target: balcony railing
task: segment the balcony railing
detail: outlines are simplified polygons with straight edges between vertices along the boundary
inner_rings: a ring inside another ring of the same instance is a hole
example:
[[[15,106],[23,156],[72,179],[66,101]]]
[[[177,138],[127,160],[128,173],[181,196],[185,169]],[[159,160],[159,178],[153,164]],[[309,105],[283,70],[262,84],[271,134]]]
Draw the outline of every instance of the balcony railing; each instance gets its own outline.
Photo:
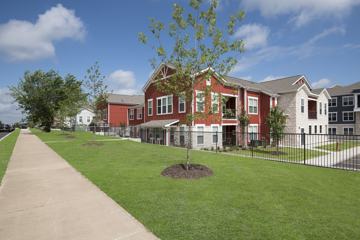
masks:
[[[223,119],[236,119],[236,110],[234,109],[224,109],[223,112]]]
[[[308,118],[311,119],[317,119],[317,112],[315,111],[309,111],[308,114]]]

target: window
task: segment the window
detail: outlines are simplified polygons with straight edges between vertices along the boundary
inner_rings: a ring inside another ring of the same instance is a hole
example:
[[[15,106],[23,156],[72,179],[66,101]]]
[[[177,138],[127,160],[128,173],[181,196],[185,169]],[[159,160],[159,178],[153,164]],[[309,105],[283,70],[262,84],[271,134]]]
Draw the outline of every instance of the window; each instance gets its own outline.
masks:
[[[332,127],[328,128],[328,134],[332,135],[336,135],[336,128],[330,128]]]
[[[312,134],[312,127],[313,126],[309,125],[309,134]]]
[[[137,111],[137,119],[142,119],[142,108],[138,108]]]
[[[324,114],[327,115],[327,104],[325,102],[324,107]]]
[[[354,97],[352,96],[343,96],[342,99],[342,105],[345,106],[353,106],[354,104]]]
[[[91,121],[91,117],[89,116],[87,116],[87,122],[89,123]]]
[[[185,99],[186,98],[182,97],[177,98],[179,99],[179,113],[183,113],[186,112],[186,104]]]
[[[319,125],[319,133],[322,134],[322,125]]]
[[[337,98],[336,97],[329,100],[329,107],[336,107],[337,105]]]
[[[200,145],[204,144],[204,127],[202,126],[198,126],[197,129],[197,144]]]
[[[351,127],[344,127],[344,135],[353,135],[353,133],[354,129]]]
[[[160,115],[166,114],[170,114],[172,113],[173,105],[173,96],[171,95],[167,95],[169,96],[165,96],[157,98],[157,114]]]
[[[153,114],[153,99],[148,99],[148,107],[147,105],[148,109],[148,116],[152,116]]]
[[[314,133],[317,134],[317,125],[315,125],[314,128]]]
[[[218,128],[220,127],[216,126],[212,126],[213,135],[212,140],[214,144],[218,142]]]
[[[249,102],[248,110],[249,114],[258,114],[258,98],[252,97],[248,97],[248,104]]]
[[[132,120],[134,119],[134,109],[129,109],[129,119]]]
[[[342,113],[343,115],[343,121],[354,121],[354,112],[344,112]]]
[[[180,145],[183,146],[185,145],[185,127],[180,127]]]
[[[305,111],[305,102],[303,98],[301,100],[301,113],[304,113]]]
[[[252,140],[257,140],[258,138],[258,125],[249,125],[248,129],[249,133],[249,139]]]
[[[83,121],[83,117],[81,116],[79,116],[79,122],[82,123]]]
[[[321,116],[322,112],[322,103],[320,101],[319,106],[319,113]]]
[[[196,112],[204,112],[204,101],[205,99],[204,92],[200,91],[196,91]]]
[[[219,111],[219,94],[217,93],[211,93],[211,97],[212,111],[214,113],[218,113]]]
[[[336,122],[337,120],[337,112],[329,112],[328,118],[329,122]]]
[[[207,80],[206,78],[206,85],[209,86],[211,85],[211,78],[210,76]]]

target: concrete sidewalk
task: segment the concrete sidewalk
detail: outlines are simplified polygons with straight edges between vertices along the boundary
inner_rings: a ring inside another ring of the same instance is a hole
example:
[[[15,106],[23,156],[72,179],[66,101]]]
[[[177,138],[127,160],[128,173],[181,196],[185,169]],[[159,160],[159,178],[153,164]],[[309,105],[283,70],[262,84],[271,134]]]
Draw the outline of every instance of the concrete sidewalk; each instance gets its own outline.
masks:
[[[35,136],[23,129],[18,139],[5,176],[0,187],[0,240],[7,240],[30,239],[43,240],[67,239],[82,240],[113,240],[158,239],[122,208],[74,169],[69,164]]]

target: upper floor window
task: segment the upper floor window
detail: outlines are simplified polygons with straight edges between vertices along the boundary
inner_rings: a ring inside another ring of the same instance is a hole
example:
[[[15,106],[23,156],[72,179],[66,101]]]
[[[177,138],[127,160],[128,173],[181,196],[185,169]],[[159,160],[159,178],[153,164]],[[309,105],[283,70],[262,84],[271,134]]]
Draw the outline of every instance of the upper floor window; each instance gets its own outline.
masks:
[[[138,108],[137,111],[137,119],[142,119],[142,108]]]
[[[196,91],[196,112],[204,112],[204,108],[205,100],[204,92],[200,91]]]
[[[209,86],[211,85],[211,78],[210,76],[207,80],[206,78],[206,85]]]
[[[328,118],[329,122],[336,122],[337,120],[337,112],[329,112]]]
[[[342,99],[342,105],[345,106],[353,106],[354,104],[354,97],[352,96],[343,96]]]
[[[165,96],[157,98],[157,114],[160,115],[166,114],[170,114],[172,113],[173,105],[173,96],[171,95],[167,95],[169,96]]]
[[[83,121],[83,117],[81,116],[79,116],[79,122],[82,123]]]
[[[129,109],[129,120],[133,120],[134,118],[134,109]]]
[[[303,97],[301,100],[301,113],[304,113],[305,111],[305,101]]]
[[[152,116],[153,114],[153,99],[148,99],[148,103],[147,108],[148,112],[148,116]]]
[[[341,113],[343,114],[343,121],[353,121],[354,119],[354,112],[345,112]]]
[[[212,112],[214,113],[218,113],[219,111],[219,94],[217,93],[211,93],[211,100]]]
[[[183,113],[186,112],[186,105],[185,98],[181,96],[179,98],[179,113]]]
[[[324,107],[324,114],[327,115],[327,104],[325,102]]]
[[[319,106],[319,113],[321,116],[322,112],[322,103],[320,101]]]
[[[333,97],[335,98],[329,99],[329,107],[336,107],[337,105],[337,97]]]
[[[258,114],[258,98],[254,97],[248,97],[248,113],[251,114]]]

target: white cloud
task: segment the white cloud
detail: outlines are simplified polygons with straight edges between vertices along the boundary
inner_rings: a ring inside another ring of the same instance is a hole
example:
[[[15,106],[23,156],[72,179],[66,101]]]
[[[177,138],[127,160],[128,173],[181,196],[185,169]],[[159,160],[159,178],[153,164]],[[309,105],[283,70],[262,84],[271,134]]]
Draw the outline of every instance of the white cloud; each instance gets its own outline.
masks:
[[[326,78],[323,78],[317,81],[312,83],[313,88],[325,88],[330,86],[332,82],[330,82],[332,81]]]
[[[285,76],[280,76],[268,75],[270,76],[267,76],[263,79],[259,82],[264,82],[273,80],[282,78]]]
[[[270,17],[280,15],[293,15],[292,20],[297,26],[302,26],[314,20],[326,17],[334,18],[340,18],[349,13],[353,7],[360,4],[360,0],[290,0],[270,0],[243,0],[242,3],[246,10],[259,10],[263,16]]]
[[[122,94],[132,95],[137,94],[141,94],[141,92],[140,87],[136,85],[136,79],[135,74],[131,71],[130,71],[119,69],[110,74],[108,80],[109,78],[109,86],[113,93]]]
[[[344,48],[353,49],[360,49],[360,44],[356,44],[350,43],[349,44],[345,44],[344,47]]]
[[[293,46],[268,46],[249,53],[244,55],[243,57],[239,59],[237,64],[231,72],[234,73],[238,72],[242,72],[260,63],[272,61],[278,59],[292,57],[296,59],[303,59],[309,57],[313,55],[322,48],[319,44],[319,41],[331,35],[341,35],[345,34],[345,28],[336,26],[335,27],[329,28],[315,35],[303,43]]]
[[[20,121],[22,117],[21,111],[17,110],[17,108],[18,108],[16,103],[14,103],[14,99],[12,98],[8,89],[6,88],[0,88],[0,120],[4,123],[13,123],[17,121]]]
[[[268,37],[270,32],[269,28],[260,24],[247,24],[242,26],[236,31],[234,36],[237,38],[244,40],[245,46],[245,48],[250,50],[253,49],[261,47],[265,47],[267,44]]]
[[[54,42],[69,38],[79,40],[83,39],[85,35],[85,28],[80,18],[75,16],[75,12],[64,7],[60,3],[45,12],[44,14],[39,15],[37,20],[34,24],[28,21],[15,20],[11,20],[4,24],[0,24],[0,53],[6,56],[10,61],[33,60],[55,56],[55,49]]]

